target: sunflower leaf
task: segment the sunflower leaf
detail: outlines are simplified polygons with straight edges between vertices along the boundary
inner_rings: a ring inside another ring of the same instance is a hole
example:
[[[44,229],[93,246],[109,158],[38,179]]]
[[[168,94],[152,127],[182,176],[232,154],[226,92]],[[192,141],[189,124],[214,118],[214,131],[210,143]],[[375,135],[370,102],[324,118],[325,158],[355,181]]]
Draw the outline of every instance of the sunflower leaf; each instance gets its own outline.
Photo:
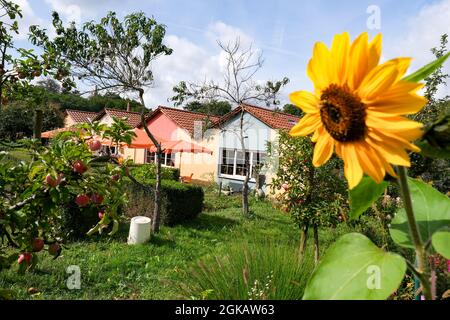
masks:
[[[414,213],[419,229],[423,241],[426,242],[431,239],[434,233],[443,228],[450,227],[450,199],[446,196],[425,183],[411,178],[409,178],[408,183],[410,191]],[[414,248],[410,235],[405,209],[403,208],[397,211],[395,216],[391,223],[390,232],[393,240],[400,246],[410,248]]]
[[[350,218],[355,219],[365,212],[381,195],[387,187],[389,185],[385,180],[378,184],[371,178],[367,176],[364,176],[361,182],[353,189],[349,190],[350,208]]]
[[[374,245],[370,239],[363,235],[358,233],[351,233],[343,236],[336,241],[327,251],[316,269],[313,273],[305,289],[304,300],[378,300],[388,298],[392,293],[400,284],[404,276],[406,269],[406,264],[404,259],[400,256],[396,254],[386,252]]]
[[[447,259],[450,259],[450,228],[445,228],[447,229],[440,230],[434,233],[432,237],[432,243],[435,250],[441,255]]]
[[[441,67],[450,55],[450,52],[441,57],[426,65],[415,72],[407,76],[402,79],[404,81],[415,82],[419,82],[431,75],[434,72]]]

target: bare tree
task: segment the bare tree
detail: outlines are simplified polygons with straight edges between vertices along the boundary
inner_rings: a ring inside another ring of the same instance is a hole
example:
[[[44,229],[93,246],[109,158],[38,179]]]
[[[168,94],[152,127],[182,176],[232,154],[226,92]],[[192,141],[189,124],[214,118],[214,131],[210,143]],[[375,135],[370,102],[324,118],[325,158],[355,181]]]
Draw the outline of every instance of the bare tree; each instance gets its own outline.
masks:
[[[246,131],[244,117],[246,110],[245,104],[255,102],[263,103],[267,105],[276,105],[280,103],[277,97],[281,87],[287,84],[289,80],[285,78],[277,82],[267,81],[263,86],[254,80],[258,71],[263,67],[264,61],[262,52],[254,49],[252,45],[245,47],[242,46],[239,37],[233,41],[226,43],[218,41],[218,45],[225,54],[227,63],[222,82],[207,79],[203,83],[187,82],[181,82],[173,89],[176,95],[170,99],[179,105],[188,100],[224,100],[229,102],[237,108],[240,108],[240,123],[238,132],[241,151],[244,157],[245,176],[242,189],[242,209],[245,216],[249,215],[248,194],[249,188],[248,183],[250,179],[250,165],[249,160],[246,156],[247,152],[246,143]]]

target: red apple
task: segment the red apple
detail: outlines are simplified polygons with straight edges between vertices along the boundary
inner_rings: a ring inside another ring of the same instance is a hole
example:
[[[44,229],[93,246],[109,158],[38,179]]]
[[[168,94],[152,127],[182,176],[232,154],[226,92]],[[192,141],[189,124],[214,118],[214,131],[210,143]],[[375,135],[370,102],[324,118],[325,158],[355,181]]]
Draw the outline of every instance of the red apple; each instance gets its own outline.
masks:
[[[48,174],[45,179],[46,183],[51,187],[55,187],[59,184],[60,180],[58,181],[59,180],[54,178],[49,174]]]
[[[75,200],[76,204],[80,207],[84,207],[88,205],[90,200],[90,198],[85,194],[80,194],[82,195],[78,195]]]
[[[96,140],[89,142],[89,147],[91,151],[97,151],[101,149],[102,145],[100,141]]]
[[[24,261],[29,265],[30,265],[32,257],[32,254],[28,252],[25,252],[20,254],[18,260],[18,264],[22,264]]]
[[[78,160],[74,162],[72,166],[74,171],[77,173],[82,174],[87,171],[87,167],[86,166],[82,161]]]
[[[111,179],[116,182],[120,179],[120,175],[118,174],[116,174],[112,176]]]
[[[100,204],[103,202],[104,198],[102,195],[95,193],[93,195],[92,193],[91,200],[92,202],[99,205]]]
[[[59,255],[61,250],[61,246],[56,242],[52,244],[50,244],[48,250],[49,254],[53,256],[57,256]]]
[[[32,241],[32,247],[34,252],[38,252],[41,251],[44,247],[44,240],[39,238],[34,238]]]
[[[98,216],[100,220],[103,219],[103,218],[105,214],[106,213],[102,210],[98,212]]]

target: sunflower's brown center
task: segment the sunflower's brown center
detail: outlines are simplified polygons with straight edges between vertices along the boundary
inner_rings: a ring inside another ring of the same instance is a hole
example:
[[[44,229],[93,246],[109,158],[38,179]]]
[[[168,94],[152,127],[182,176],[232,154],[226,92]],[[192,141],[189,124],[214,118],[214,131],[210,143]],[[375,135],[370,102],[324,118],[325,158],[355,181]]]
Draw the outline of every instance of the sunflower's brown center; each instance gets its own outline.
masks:
[[[332,84],[322,92],[321,99],[321,107],[320,112],[322,123],[330,135],[336,140],[342,142],[347,142],[359,140],[364,136],[366,131],[365,120],[366,115],[365,106],[361,101],[359,97],[350,92],[348,88]]]

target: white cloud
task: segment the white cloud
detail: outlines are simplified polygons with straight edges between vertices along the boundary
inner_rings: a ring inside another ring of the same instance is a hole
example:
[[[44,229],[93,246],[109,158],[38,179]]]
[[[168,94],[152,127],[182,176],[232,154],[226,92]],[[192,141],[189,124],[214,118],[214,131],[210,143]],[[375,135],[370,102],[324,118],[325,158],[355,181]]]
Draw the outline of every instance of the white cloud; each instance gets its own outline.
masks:
[[[220,21],[218,21],[209,25],[207,30],[206,35],[210,42],[216,44],[218,39],[225,44],[232,42],[238,37],[242,46],[248,46],[253,43],[253,39],[247,34],[238,28],[228,25]]]
[[[18,19],[19,27],[19,34],[14,36],[16,40],[23,40],[28,38],[29,27],[32,25],[43,25],[44,21],[36,15],[28,0],[16,0],[15,3],[19,5],[22,11],[22,15],[23,15],[22,19]]]
[[[409,72],[411,72],[419,68],[435,59],[430,49],[439,45],[440,36],[445,33],[450,34],[450,25],[449,21],[450,13],[450,0],[442,0],[442,1],[429,5],[424,6],[417,15],[411,18],[408,22],[408,32],[406,36],[396,39],[395,43],[390,43],[385,47],[390,57],[403,56],[409,56],[413,58],[413,62]],[[441,96],[450,95],[450,82],[448,86],[442,86],[438,95]],[[450,64],[448,61],[444,68],[445,73],[450,73]]]
[[[207,49],[211,46],[200,46],[186,39],[173,35],[166,36],[166,44],[174,50],[171,56],[163,56],[154,63],[155,87],[150,88],[146,91],[145,100],[147,107],[154,108],[158,105],[173,105],[166,100],[174,95],[172,88],[181,81],[186,81],[201,82],[205,80],[210,80],[221,81],[225,63],[225,57],[217,45],[216,39],[220,39],[226,43],[239,37],[242,45],[246,46],[254,42],[250,36],[246,34],[241,30],[232,26],[227,25],[222,22],[216,22],[209,25],[207,29],[203,34],[206,40],[215,46],[211,49]]]
[[[81,23],[82,10],[80,6],[86,4],[94,2],[94,1],[81,1],[61,0],[45,0],[46,3],[50,5],[52,9],[60,14],[64,18],[68,21],[77,23]],[[84,8],[83,8],[83,12],[90,12]]]

